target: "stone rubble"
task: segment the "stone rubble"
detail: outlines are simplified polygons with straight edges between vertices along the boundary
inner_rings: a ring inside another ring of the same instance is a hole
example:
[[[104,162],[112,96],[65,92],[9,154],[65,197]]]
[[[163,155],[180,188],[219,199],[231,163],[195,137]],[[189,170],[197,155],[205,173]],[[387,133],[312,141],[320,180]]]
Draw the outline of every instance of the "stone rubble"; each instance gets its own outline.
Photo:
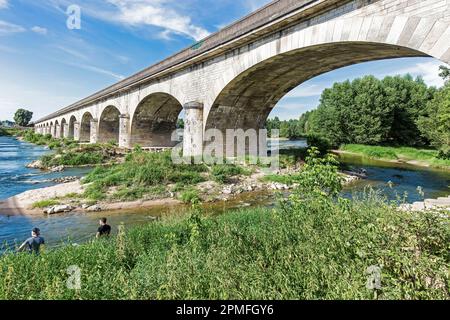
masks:
[[[445,209],[449,211],[450,211],[450,196],[446,197],[440,197],[436,199],[426,199],[423,201],[418,201],[411,204],[407,203],[405,204],[401,204],[399,207],[400,210],[405,211],[412,211],[421,212],[431,210],[440,210]]]
[[[45,214],[51,214],[64,213],[69,212],[75,209],[75,208],[69,205],[57,205],[46,209],[44,211]]]

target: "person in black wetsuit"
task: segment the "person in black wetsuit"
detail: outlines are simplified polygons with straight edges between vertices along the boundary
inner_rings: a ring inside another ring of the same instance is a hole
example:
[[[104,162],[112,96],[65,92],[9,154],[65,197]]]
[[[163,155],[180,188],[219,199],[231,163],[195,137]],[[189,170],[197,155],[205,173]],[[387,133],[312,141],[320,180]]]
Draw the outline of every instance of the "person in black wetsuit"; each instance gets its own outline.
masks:
[[[107,219],[105,218],[101,218],[99,221],[100,226],[97,231],[96,238],[99,238],[103,236],[109,236],[111,231],[111,225],[110,227],[107,223]]]
[[[31,237],[26,240],[22,244],[18,249],[19,253],[21,251],[27,250],[30,253],[35,253],[33,254],[39,255],[39,254],[41,250],[41,246],[45,244],[45,242],[44,238],[40,236],[40,229],[38,228],[34,228],[31,232]]]

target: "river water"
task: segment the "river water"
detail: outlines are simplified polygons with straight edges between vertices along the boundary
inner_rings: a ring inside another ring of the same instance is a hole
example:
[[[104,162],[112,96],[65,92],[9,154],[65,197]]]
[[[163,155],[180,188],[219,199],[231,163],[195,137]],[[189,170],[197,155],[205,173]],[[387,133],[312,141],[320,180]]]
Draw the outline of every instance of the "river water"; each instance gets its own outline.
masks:
[[[182,214],[190,209],[186,206],[180,205],[170,206],[166,205],[149,209],[130,210],[108,213],[72,213],[60,215],[30,217],[26,216],[10,216],[0,213],[0,243],[4,249],[19,243],[29,236],[30,230],[34,227],[39,227],[47,242],[52,248],[69,243],[79,243],[91,239],[95,235],[99,218],[106,216],[113,227],[113,232],[117,230],[116,226],[122,222],[127,227],[151,222],[156,217],[167,215]],[[411,202],[424,199],[417,190],[418,185],[422,187],[426,197],[433,198],[450,194],[450,172],[367,160],[356,157],[346,157],[341,160],[351,169],[359,169],[364,168],[367,172],[368,178],[354,183],[344,189],[344,195],[348,197],[363,191],[365,187],[370,186],[382,190],[389,200],[407,193],[406,201]],[[90,169],[70,169],[60,173],[48,173],[33,169],[24,168],[26,164],[38,158],[49,151],[45,148],[22,142],[10,137],[0,137],[0,200],[4,199],[27,190],[53,185],[51,179],[63,176],[82,176]],[[204,204],[205,213],[212,214],[219,214],[229,210],[252,206],[273,206],[276,202],[275,196],[266,192],[239,195],[234,201]],[[280,148],[296,148],[306,146],[306,141],[280,141]],[[394,187],[389,187],[389,180]]]

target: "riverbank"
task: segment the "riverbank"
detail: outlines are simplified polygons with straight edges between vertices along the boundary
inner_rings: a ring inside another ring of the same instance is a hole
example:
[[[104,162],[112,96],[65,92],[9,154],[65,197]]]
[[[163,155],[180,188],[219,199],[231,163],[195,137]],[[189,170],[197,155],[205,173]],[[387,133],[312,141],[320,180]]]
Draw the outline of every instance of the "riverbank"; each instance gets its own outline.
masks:
[[[9,214],[36,215],[75,212],[107,211],[158,206],[162,204],[177,204],[197,202],[218,202],[229,201],[241,194],[266,190],[275,192],[292,190],[296,188],[301,177],[303,163],[290,158],[275,174],[268,174],[258,165],[209,165],[204,164],[194,165],[173,165],[169,152],[155,153],[149,153],[137,149],[127,155],[121,163],[116,163],[109,166],[98,166],[81,180],[40,189],[31,190],[5,200],[0,205],[0,211]],[[361,174],[354,172],[341,173],[343,183],[347,184],[361,178]]]
[[[439,153],[437,150],[427,149],[423,149],[408,147],[396,147],[374,146],[351,144],[341,146],[338,150],[333,150],[334,153],[339,154],[344,154],[357,155],[373,159],[385,161],[393,163],[404,163],[415,166],[438,168],[450,171],[450,159],[441,159],[437,157]]]

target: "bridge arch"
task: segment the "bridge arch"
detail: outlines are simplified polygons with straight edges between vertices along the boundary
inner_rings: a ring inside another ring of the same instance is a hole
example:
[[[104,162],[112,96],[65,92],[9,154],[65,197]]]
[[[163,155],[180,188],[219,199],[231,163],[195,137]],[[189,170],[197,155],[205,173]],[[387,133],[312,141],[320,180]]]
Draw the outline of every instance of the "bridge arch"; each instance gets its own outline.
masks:
[[[175,97],[167,93],[160,92],[150,94],[140,101],[131,118],[130,128],[131,146],[138,144],[145,147],[175,146],[176,142],[171,142],[171,137],[172,133],[176,128],[178,117],[182,110],[182,105]]]
[[[94,119],[91,113],[90,112],[86,112],[82,115],[80,125],[80,136],[79,141],[82,142],[90,142],[91,134],[91,123]]]
[[[60,138],[60,130],[61,126],[59,120],[55,120],[54,133],[54,137],[56,138]]]
[[[270,113],[280,99],[291,90],[307,80],[324,73],[343,67],[363,62],[392,58],[409,57],[434,57],[446,63],[450,62],[450,20],[400,16],[394,17],[390,16],[380,17],[373,16],[337,19],[302,29],[297,27],[282,35],[274,35],[275,39],[261,43],[259,47],[242,53],[229,70],[221,75],[214,88],[215,96],[209,98],[204,115],[204,130],[215,128],[225,131],[227,129],[261,129]]]
[[[104,108],[98,120],[98,142],[103,143],[115,141],[113,142],[119,142],[120,118],[120,112],[118,108],[112,105],[108,105],[108,106]]]
[[[77,121],[76,117],[73,114],[71,117],[70,115],[68,126],[68,136],[66,136],[70,139],[73,139],[75,136],[75,124]]]
[[[61,119],[60,130],[59,137],[61,138],[65,138],[65,130],[66,130],[65,128],[67,124],[67,122],[65,118],[63,118]]]

